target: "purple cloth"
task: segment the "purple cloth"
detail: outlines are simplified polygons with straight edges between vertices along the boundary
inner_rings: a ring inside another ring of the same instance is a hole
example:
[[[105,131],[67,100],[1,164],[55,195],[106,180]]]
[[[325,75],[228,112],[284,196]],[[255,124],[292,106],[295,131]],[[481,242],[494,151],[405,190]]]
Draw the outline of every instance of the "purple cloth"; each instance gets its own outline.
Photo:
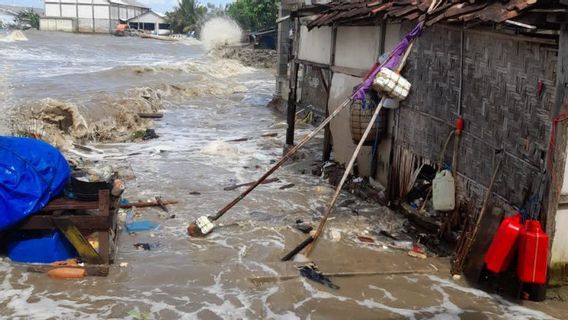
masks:
[[[395,48],[389,58],[380,65],[376,66],[374,70],[370,74],[364,81],[356,90],[353,95],[353,100],[359,100],[365,109],[365,98],[366,94],[370,89],[376,76],[383,67],[393,70],[397,68],[410,44],[413,40],[421,35],[423,30],[423,22],[421,22],[411,31],[407,34]]]

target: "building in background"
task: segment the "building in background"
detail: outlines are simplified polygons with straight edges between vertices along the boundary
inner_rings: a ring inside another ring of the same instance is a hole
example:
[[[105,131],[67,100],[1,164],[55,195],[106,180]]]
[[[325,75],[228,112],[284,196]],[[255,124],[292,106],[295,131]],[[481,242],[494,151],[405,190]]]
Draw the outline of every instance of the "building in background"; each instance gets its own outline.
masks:
[[[40,30],[45,31],[81,32],[88,33],[113,33],[116,25],[122,20],[126,21],[150,11],[149,7],[135,0],[44,0],[45,15],[40,19]]]
[[[157,35],[170,35],[170,24],[166,22],[166,17],[162,14],[156,12],[152,10],[149,10],[135,17],[129,19],[128,22],[130,29],[137,30],[141,30],[145,32],[150,33]]]

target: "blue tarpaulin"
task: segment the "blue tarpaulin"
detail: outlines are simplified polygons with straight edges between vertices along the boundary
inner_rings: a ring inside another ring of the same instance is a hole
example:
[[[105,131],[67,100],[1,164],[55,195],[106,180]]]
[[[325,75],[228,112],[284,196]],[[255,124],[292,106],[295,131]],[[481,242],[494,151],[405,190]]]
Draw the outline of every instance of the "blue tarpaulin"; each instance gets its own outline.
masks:
[[[63,155],[54,147],[44,142],[35,139],[0,136],[0,232],[21,221],[30,215],[39,211],[53,198],[61,193],[70,176],[70,169]]]

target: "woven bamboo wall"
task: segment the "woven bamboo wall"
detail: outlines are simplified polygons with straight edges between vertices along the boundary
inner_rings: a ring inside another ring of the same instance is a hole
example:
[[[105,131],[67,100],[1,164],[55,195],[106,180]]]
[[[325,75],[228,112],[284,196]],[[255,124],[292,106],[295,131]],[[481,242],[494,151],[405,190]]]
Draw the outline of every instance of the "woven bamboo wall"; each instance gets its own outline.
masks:
[[[504,148],[506,153],[500,175],[494,190],[500,196],[502,201],[518,207],[522,206],[540,169],[544,167],[555,95],[556,64],[558,48],[552,46],[515,40],[472,30],[465,32],[464,69],[462,114],[465,121],[465,128],[460,147],[458,169],[461,175],[458,188],[461,197],[481,199],[490,180],[496,161],[494,154],[495,148]],[[448,133],[452,130],[457,116],[460,81],[460,43],[461,31],[445,26],[437,26],[425,31],[416,44],[403,73],[413,85],[411,94],[398,111],[399,120],[397,130],[396,147],[407,149],[418,156],[428,160],[437,160]],[[453,141],[449,143],[445,159],[447,163],[451,163]],[[539,80],[545,85],[541,95],[537,94]],[[410,25],[403,27],[403,32],[409,31]]]

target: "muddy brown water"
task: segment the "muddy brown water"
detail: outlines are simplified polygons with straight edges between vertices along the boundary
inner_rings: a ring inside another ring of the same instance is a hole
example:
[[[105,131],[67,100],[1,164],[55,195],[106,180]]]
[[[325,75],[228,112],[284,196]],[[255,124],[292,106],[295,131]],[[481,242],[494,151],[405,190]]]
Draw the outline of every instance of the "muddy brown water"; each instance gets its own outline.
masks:
[[[0,261],[0,317],[8,319],[550,319],[549,315],[472,288],[449,277],[447,260],[435,258],[419,260],[381,244],[367,245],[357,242],[356,236],[379,230],[399,232],[406,221],[387,209],[355,199],[344,193],[339,201],[352,200],[337,210],[329,226],[334,232],[325,234],[312,257],[322,271],[334,273],[384,272],[382,275],[331,278],[341,289],[335,290],[299,277],[293,262],[279,262],[282,256],[306,236],[290,227],[298,219],[314,224],[333,191],[320,177],[309,174],[311,161],[318,158],[322,137],[317,137],[297,162],[290,163],[274,175],[281,181],[261,186],[220,220],[223,225],[205,239],[190,239],[186,233],[187,224],[200,216],[213,214],[243,190],[223,191],[224,187],[253,180],[262,174],[281,154],[285,130],[284,117],[264,107],[273,93],[274,77],[271,71],[246,68],[208,57],[198,43],[183,44],[128,38],[50,33],[31,33],[27,42],[0,43],[4,108],[47,97],[80,103],[84,109],[97,107],[85,102],[100,93],[119,95],[129,88],[147,86],[162,88],[175,84],[204,89],[188,95],[168,97],[164,119],[154,123],[159,139],[138,143],[90,143],[104,153],[80,153],[86,158],[130,164],[136,178],[128,181],[125,197],[131,200],[152,198],[157,195],[180,201],[167,214],[157,209],[137,209],[141,219],[148,219],[161,224],[158,230],[131,235],[121,230],[118,256],[108,276],[65,281],[49,279],[45,274],[31,273],[4,257]],[[138,242],[151,243],[151,251],[139,251],[132,245]],[[301,125],[297,132],[298,137],[307,133],[310,127]],[[250,136],[248,141],[224,142]],[[279,190],[285,184],[295,184],[291,189]],[[560,318],[562,314],[553,309],[550,314]],[[260,137],[267,133],[277,133],[276,137]],[[206,66],[227,66],[223,70]],[[94,115],[103,116],[96,110],[89,110]],[[283,275],[291,279],[278,280]],[[74,156],[82,151],[72,150]],[[152,71],[138,72],[151,67]],[[210,86],[216,90],[203,90]]]

